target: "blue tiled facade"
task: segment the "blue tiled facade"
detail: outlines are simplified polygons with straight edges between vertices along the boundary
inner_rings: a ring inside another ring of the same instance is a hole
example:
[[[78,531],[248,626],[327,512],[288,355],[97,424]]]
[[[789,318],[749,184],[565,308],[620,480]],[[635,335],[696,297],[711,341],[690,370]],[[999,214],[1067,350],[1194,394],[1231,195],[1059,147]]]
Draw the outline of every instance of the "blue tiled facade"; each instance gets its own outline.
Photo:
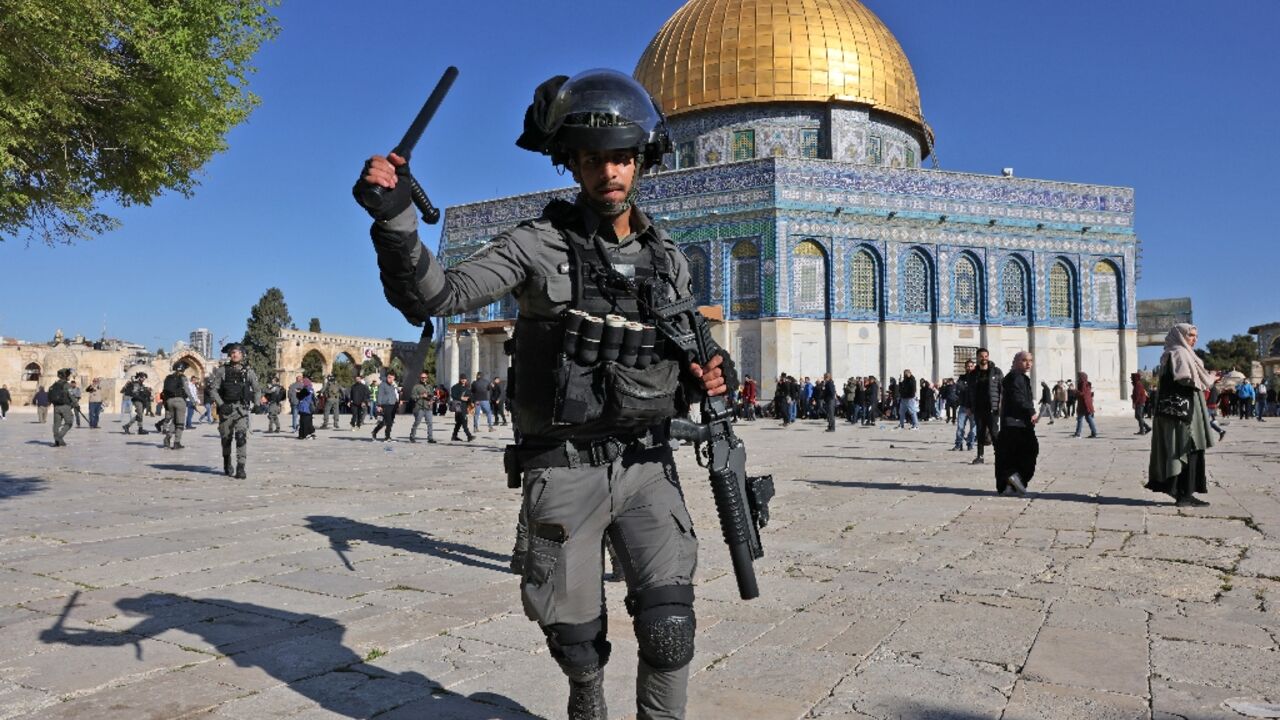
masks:
[[[727,320],[758,318],[801,318],[990,324],[1123,329],[1135,327],[1137,240],[1133,230],[1134,192],[1127,188],[981,175],[830,160],[772,156],[750,161],[701,166],[648,176],[642,180],[640,205],[683,246],[700,248],[708,256],[707,300],[723,307]],[[536,216],[552,197],[573,198],[574,187],[447,208],[439,253],[447,266],[460,262],[501,231]],[[800,311],[793,295],[799,288],[792,275],[794,248],[803,241],[814,241],[824,252],[826,308]],[[732,248],[745,239],[758,247],[759,301],[735,305]],[[922,313],[907,313],[901,302],[905,279],[900,269],[910,251],[919,251],[929,262],[929,309]],[[956,317],[952,296],[954,265],[963,254],[978,269],[978,317]],[[850,300],[852,259],[861,248],[870,251],[875,261],[877,309],[854,308]],[[1026,315],[1006,315],[1001,273],[1011,258],[1030,273]],[[1094,268],[1102,260],[1115,268],[1118,296],[1113,319],[1100,319],[1095,311]],[[1052,266],[1061,260],[1071,277],[1071,318],[1049,318],[1048,279]],[[467,316],[466,320],[494,320],[510,318],[514,305],[500,302]]]

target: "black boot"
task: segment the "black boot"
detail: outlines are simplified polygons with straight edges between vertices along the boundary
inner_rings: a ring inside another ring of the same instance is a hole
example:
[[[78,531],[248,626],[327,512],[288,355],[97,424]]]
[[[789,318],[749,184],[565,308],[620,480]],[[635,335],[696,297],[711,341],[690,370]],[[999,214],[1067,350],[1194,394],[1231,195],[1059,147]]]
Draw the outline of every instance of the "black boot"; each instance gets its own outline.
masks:
[[[576,670],[569,676],[570,690],[567,708],[569,720],[607,720],[608,715],[603,686],[603,668],[598,667],[588,670]]]
[[[237,463],[236,469],[234,477],[237,479],[246,479],[247,477],[244,463]]]
[[[224,474],[229,477],[234,476],[234,468],[232,464],[231,456],[229,450],[224,450],[223,456],[224,462]]]

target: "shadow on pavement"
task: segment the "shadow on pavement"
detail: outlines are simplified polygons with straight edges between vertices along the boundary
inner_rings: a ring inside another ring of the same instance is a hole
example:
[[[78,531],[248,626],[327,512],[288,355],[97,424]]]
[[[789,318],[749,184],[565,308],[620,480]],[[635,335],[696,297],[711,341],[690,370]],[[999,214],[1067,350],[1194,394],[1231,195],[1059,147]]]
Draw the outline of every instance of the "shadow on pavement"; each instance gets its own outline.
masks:
[[[441,685],[420,673],[409,671],[399,673],[378,668],[341,643],[347,628],[332,619],[321,616],[287,611],[234,600],[212,598],[196,599],[156,592],[114,603],[123,612],[144,618],[126,630],[116,631],[64,627],[80,594],[74,593],[52,627],[39,633],[42,643],[89,647],[134,646],[136,659],[143,659],[144,650],[141,641],[175,629],[198,636],[240,667],[258,668],[328,711],[347,718],[369,718],[398,707],[410,706],[424,718],[446,716],[457,711],[460,698],[484,704],[485,717],[515,720],[532,717],[520,703],[497,693],[483,692],[466,697],[444,691]],[[276,643],[247,642],[278,635]]]
[[[181,472],[187,472],[204,474],[225,475],[222,471],[211,466],[162,463],[148,465],[155,469],[168,471]]]
[[[984,489],[925,485],[859,481],[803,480],[811,484],[879,490],[892,490],[959,495],[964,496],[984,496],[999,497],[993,489]],[[1066,501],[1100,505],[1142,507],[1167,506],[1168,502],[1161,502],[1131,498],[1094,496],[1077,493],[1045,492],[1037,490],[1033,483],[1028,489],[1026,499]]]
[[[29,477],[17,477],[4,473],[0,473],[0,500],[10,499],[44,490],[45,480]]]
[[[434,539],[429,534],[411,530],[378,526],[336,516],[308,516],[306,520],[308,529],[329,537],[331,548],[337,552],[348,569],[354,569],[345,554],[351,548],[350,541],[360,541],[433,556],[456,563],[510,574],[509,556],[458,543]]]
[[[799,457],[809,458],[847,460],[876,461],[910,463],[931,463],[932,461],[917,459],[886,457],[874,457],[843,455],[802,455]]]

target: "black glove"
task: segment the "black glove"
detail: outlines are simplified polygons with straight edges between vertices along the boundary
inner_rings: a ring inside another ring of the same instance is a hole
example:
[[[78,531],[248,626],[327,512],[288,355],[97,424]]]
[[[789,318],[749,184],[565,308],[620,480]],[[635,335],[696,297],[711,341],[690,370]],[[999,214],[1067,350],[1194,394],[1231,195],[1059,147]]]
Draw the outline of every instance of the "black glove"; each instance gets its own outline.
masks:
[[[366,210],[374,220],[389,220],[404,212],[412,203],[410,190],[411,174],[408,163],[396,168],[397,182],[395,188],[391,189],[374,185],[363,180],[363,176],[368,168],[368,160],[353,188],[353,195],[357,203]]]

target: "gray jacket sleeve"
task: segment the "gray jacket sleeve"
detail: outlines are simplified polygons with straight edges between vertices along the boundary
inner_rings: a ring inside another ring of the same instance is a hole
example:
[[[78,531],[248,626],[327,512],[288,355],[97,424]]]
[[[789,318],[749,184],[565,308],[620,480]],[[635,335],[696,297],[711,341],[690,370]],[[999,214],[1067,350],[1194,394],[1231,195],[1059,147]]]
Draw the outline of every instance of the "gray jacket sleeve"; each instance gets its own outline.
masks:
[[[218,367],[213,372],[207,382],[208,392],[214,406],[219,407],[224,404],[220,394],[220,390],[224,377],[224,371],[222,367]]]
[[[492,303],[524,282],[540,241],[536,231],[526,224],[501,234],[471,257],[447,271],[418,238],[416,215],[411,207],[394,219],[374,222],[371,231],[385,296],[413,324],[420,325],[433,316],[446,316],[464,312]]]

